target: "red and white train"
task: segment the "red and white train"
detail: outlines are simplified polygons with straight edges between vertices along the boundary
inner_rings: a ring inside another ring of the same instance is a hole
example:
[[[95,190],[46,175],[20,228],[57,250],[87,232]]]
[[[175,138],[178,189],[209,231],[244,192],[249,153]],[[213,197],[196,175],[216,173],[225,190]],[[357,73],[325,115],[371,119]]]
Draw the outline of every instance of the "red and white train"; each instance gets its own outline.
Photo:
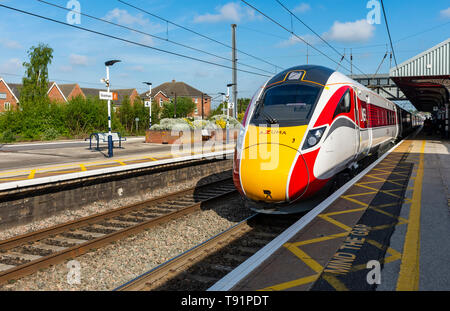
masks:
[[[235,186],[245,198],[255,203],[252,208],[258,210],[258,202],[261,206],[271,204],[270,213],[277,212],[277,207],[282,207],[310,197],[319,191],[338,174],[374,152],[408,133],[421,123],[421,119],[404,110],[392,102],[380,96],[357,82],[338,72],[321,66],[305,65],[288,69],[274,76],[255,94],[246,112],[238,139],[234,158],[233,175]],[[267,212],[266,206],[258,211]]]

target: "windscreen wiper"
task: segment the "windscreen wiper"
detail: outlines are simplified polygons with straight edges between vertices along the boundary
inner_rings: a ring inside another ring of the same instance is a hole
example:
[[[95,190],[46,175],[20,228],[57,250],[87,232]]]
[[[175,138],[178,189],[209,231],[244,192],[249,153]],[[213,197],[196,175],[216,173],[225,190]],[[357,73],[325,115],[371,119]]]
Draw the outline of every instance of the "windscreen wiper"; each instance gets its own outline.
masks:
[[[257,109],[255,113],[255,117],[257,117],[261,114],[264,116],[265,120],[271,124],[277,124],[278,122],[278,120],[274,118],[269,114],[268,113],[261,110],[263,106],[263,105],[260,101],[259,103],[258,101],[256,110]]]

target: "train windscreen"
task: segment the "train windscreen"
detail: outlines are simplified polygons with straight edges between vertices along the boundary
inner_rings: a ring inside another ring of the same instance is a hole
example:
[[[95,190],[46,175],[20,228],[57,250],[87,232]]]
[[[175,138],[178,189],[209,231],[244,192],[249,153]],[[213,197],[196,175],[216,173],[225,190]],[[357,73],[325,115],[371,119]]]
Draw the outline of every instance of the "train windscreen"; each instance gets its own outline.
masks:
[[[295,84],[285,84],[269,88],[257,104],[252,120],[252,124],[256,125],[267,124],[278,124],[281,126],[287,126],[304,125],[308,123],[313,111],[313,109],[318,99],[321,92],[322,88],[314,86]]]

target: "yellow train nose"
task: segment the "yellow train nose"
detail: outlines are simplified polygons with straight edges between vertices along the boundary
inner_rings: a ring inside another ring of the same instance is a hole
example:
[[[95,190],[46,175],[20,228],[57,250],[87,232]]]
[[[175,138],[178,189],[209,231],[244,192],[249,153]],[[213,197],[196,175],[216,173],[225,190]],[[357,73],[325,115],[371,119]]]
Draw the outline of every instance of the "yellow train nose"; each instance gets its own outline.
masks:
[[[255,126],[247,132],[246,138],[243,151],[241,155],[240,170],[241,184],[246,196],[252,200],[278,203],[285,202],[289,200],[288,188],[289,178],[293,164],[298,157],[302,157],[298,151],[299,146],[306,130],[306,126],[268,130],[267,128]]]

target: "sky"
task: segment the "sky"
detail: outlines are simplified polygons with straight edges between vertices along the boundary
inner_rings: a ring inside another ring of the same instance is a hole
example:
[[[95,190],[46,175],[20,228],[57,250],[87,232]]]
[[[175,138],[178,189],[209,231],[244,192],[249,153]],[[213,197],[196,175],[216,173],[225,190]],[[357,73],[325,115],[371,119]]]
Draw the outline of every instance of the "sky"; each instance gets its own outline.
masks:
[[[58,83],[77,83],[83,87],[103,88],[100,78],[106,77],[104,61],[115,59],[122,60],[111,68],[111,87],[116,88],[137,88],[140,93],[148,89],[142,82],[147,81],[156,86],[173,80],[185,82],[202,91],[212,95],[226,91],[226,85],[232,82],[232,70],[209,63],[231,67],[231,30],[231,24],[237,24],[236,36],[238,53],[238,69],[254,72],[238,72],[238,97],[249,98],[272,75],[287,68],[308,63],[321,65],[350,74],[349,55],[352,51],[355,74],[374,74],[388,49],[389,40],[382,12],[377,11],[377,0],[333,0],[311,1],[278,0],[338,51],[333,50],[311,31],[287,12],[276,0],[245,0],[299,37],[293,35],[254,10],[242,1],[162,0],[128,0],[124,1],[224,44],[214,42],[115,0],[104,1],[84,0],[45,0],[63,7],[79,3],[83,13],[141,31],[136,32],[82,16],[78,26],[122,38],[145,46],[117,40],[34,17],[0,7],[0,76],[9,82],[20,82],[24,74],[23,62],[28,61],[27,51],[40,43],[47,44],[54,49],[53,60],[49,68],[49,79]],[[417,0],[384,0],[386,12],[398,64],[428,49],[450,37],[450,5],[448,0],[421,1]],[[34,0],[0,0],[2,4],[67,23],[68,11]],[[184,55],[209,62],[204,63],[159,51],[149,47]],[[165,38],[208,53],[193,50],[166,42]],[[379,73],[389,72],[389,57],[381,66]],[[298,37],[313,45],[318,51],[306,46]],[[338,65],[344,51],[347,58]]]

